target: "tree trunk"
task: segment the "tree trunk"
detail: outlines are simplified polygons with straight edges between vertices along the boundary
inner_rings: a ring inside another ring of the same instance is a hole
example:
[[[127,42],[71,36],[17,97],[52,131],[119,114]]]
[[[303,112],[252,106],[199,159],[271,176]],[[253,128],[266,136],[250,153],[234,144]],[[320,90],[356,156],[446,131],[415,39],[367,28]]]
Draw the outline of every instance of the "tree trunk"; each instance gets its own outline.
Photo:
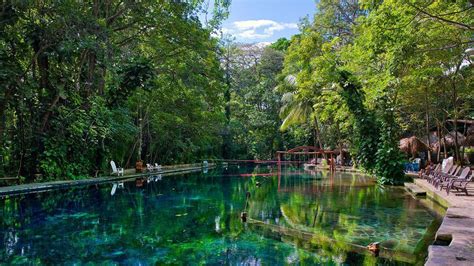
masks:
[[[455,160],[458,161],[460,160],[459,147],[458,139],[457,124],[457,115],[456,115],[454,120],[455,126],[454,124],[455,141],[455,153],[454,151],[455,156]]]
[[[445,159],[449,158],[448,157],[446,145],[446,141],[445,140],[443,141],[444,155]],[[443,130],[444,130],[444,126],[443,125]],[[444,120],[444,123],[443,124],[446,122]]]
[[[319,148],[322,149],[323,149],[323,146],[320,134],[319,125],[319,123],[317,117],[315,116],[314,120],[315,126],[314,124],[314,129],[317,141],[319,145]]]
[[[5,91],[4,96],[2,101],[0,101],[0,147],[4,147],[4,139],[3,135],[6,125],[6,118],[5,114],[8,103],[10,99],[11,93],[10,87],[8,85]]]
[[[459,147],[458,138],[457,125],[459,113],[458,106],[457,92],[456,81],[456,77],[463,61],[462,59],[458,64],[456,68],[456,70],[451,79],[452,83],[452,97],[454,113],[454,129],[455,137],[454,135],[455,145],[455,158],[457,161],[461,160],[459,157]]]
[[[29,160],[33,163],[28,165],[29,169],[25,169],[25,171],[29,177],[33,177],[34,175],[39,173],[40,169],[38,169],[37,164],[39,157],[44,152],[44,141],[45,133],[51,114],[51,112],[57,102],[56,97],[57,93],[53,89],[49,81],[49,61],[42,42],[43,34],[40,29],[36,29],[38,35],[37,39],[33,40],[31,45],[36,56],[36,60],[35,64],[37,67],[39,81],[38,81],[39,87],[45,91],[45,93],[39,92],[39,101],[43,103],[50,102],[49,107],[45,110],[41,108],[31,110],[31,115],[33,119],[33,126],[32,126],[34,134],[31,148],[32,150]]]
[[[231,110],[230,106],[231,102],[231,85],[230,62],[230,51],[229,53],[230,48],[228,48],[226,62],[225,78],[226,84],[226,91],[224,92],[225,106],[225,114],[226,122],[223,137],[223,141],[222,154],[224,159],[229,159],[231,155],[231,141],[230,128]]]
[[[40,132],[43,133],[46,131],[46,127],[48,123],[50,117],[60,98],[59,94],[58,96],[57,94],[55,97],[44,114],[42,120],[41,129],[40,127]]]
[[[45,99],[40,99],[41,102],[46,102],[50,101],[51,102],[48,107],[41,116],[41,124],[39,125],[38,132],[43,134],[51,114],[52,110],[55,106],[59,100],[57,92],[54,91],[50,84],[49,79],[49,63],[48,56],[45,54],[41,45],[41,40],[39,39],[32,42],[32,47],[37,55],[37,60],[36,65],[38,66],[39,78],[39,83],[40,87],[46,91]]]
[[[107,69],[104,67],[100,67],[99,80],[97,81],[97,85],[98,95],[102,96],[104,95],[105,83],[105,78]]]
[[[41,88],[48,90],[50,86],[49,85],[49,62],[48,57],[44,53],[40,53],[38,56],[37,61],[38,69],[40,78],[40,82],[39,83]],[[37,53],[40,51],[40,47],[39,47],[35,49],[35,53]]]
[[[314,124],[315,122],[314,128],[316,136],[320,149],[324,149],[324,148],[322,140],[320,133],[319,127],[319,123],[317,118],[315,115],[314,120]],[[324,153],[324,158],[327,159],[327,155],[325,154]]]
[[[317,147],[319,146],[318,137],[317,131],[315,126],[313,129],[313,144],[316,148]]]
[[[430,131],[429,126],[430,122],[429,113],[428,92],[428,90],[426,86],[425,89],[425,103],[426,113],[425,117],[426,121],[426,129],[428,148],[427,154],[427,158],[428,162],[431,162],[431,152],[430,147],[431,149]]]
[[[454,118],[454,129],[455,137],[454,135],[455,150],[454,154],[455,156],[455,160],[458,161],[460,160],[459,155],[458,133],[457,129],[458,115],[457,96],[457,92],[454,78],[452,83],[453,89],[453,98]]]
[[[461,159],[460,157],[460,165],[463,166],[465,152],[465,148],[466,144],[465,142],[464,145],[462,147],[460,155]],[[467,127],[468,127],[466,122],[465,121],[464,126],[463,136],[466,136],[467,131]]]
[[[441,133],[439,121],[437,121],[437,128],[438,144],[437,157],[437,161],[439,164],[441,157],[440,159],[441,147],[441,142],[442,138],[441,137]]]
[[[141,106],[139,106],[138,115],[139,116],[138,119],[139,132],[138,145],[137,157],[137,161],[141,161],[142,157],[142,153],[143,137],[143,132],[142,117],[142,113]]]
[[[342,149],[343,149],[343,141],[341,141],[341,132],[339,124],[336,124],[336,129],[337,135],[336,146],[339,146],[339,149],[341,161],[341,165],[344,165],[344,157]],[[334,158],[337,159],[337,158],[338,157]]]

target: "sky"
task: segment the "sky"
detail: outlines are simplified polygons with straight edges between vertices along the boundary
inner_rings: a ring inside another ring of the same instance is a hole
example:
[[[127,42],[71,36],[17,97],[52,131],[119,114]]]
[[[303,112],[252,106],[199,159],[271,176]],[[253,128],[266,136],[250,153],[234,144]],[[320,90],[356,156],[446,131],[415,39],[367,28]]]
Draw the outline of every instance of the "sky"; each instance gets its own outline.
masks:
[[[316,9],[314,0],[232,0],[229,18],[225,20],[222,26],[223,33],[233,35],[237,42],[248,43],[260,43],[273,42],[282,37],[290,38],[293,35],[298,33],[298,23],[301,18],[307,16],[312,17]]]

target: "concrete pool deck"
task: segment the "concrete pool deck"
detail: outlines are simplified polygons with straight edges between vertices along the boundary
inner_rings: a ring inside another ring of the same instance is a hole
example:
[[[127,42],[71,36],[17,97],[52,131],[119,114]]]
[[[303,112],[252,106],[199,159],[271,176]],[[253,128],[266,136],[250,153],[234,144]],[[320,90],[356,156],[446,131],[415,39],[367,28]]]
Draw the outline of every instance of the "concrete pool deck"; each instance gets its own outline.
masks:
[[[426,191],[427,196],[447,208],[446,214],[441,225],[436,234],[435,243],[428,247],[428,257],[425,265],[474,265],[474,184],[470,183],[468,186],[469,197],[464,193],[460,193],[453,191],[448,195],[445,190],[440,191],[423,179],[415,179],[414,183],[422,189]]]
[[[185,165],[169,166],[164,166],[162,171],[143,173],[135,173],[129,169],[125,171],[126,175],[122,176],[108,176],[76,180],[50,181],[52,182],[32,183],[12,186],[0,187],[0,197],[4,197],[10,195],[14,195],[31,193],[42,192],[57,189],[79,186],[92,185],[104,183],[124,181],[156,175],[169,176],[167,175],[183,174],[193,172],[200,171],[204,168],[199,164],[189,164]],[[209,164],[208,168],[214,168],[215,164]]]

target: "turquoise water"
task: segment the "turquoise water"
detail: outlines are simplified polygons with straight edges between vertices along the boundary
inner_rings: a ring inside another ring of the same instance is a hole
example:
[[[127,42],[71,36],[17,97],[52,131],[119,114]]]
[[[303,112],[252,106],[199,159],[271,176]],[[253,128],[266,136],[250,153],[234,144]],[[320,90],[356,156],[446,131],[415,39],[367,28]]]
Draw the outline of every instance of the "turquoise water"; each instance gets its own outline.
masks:
[[[279,174],[275,167],[260,166],[210,170],[207,174],[198,173],[126,182],[122,186],[108,184],[9,197],[1,200],[0,259],[2,263],[45,264],[115,264],[138,265],[162,264],[259,265],[314,264],[333,265],[422,263],[426,250],[426,246],[439,223],[439,217],[419,201],[414,199],[402,189],[376,186],[371,178],[361,175],[342,173],[311,172],[285,167]],[[389,250],[381,253],[382,258],[377,258],[366,252],[360,251],[360,247],[376,241]],[[243,211],[248,215],[247,223],[243,223],[240,217]]]

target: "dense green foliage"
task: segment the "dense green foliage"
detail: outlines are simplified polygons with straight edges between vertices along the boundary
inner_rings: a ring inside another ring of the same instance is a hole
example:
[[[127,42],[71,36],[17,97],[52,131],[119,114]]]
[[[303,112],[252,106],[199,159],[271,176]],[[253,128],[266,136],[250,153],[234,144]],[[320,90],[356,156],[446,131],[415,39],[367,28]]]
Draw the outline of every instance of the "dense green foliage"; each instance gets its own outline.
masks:
[[[352,138],[353,140],[353,152],[357,157],[357,162],[361,164],[365,169],[372,170],[374,169],[377,162],[377,157],[373,155],[376,154],[378,150],[378,144],[380,135],[380,131],[374,113],[367,109],[364,105],[364,93],[361,89],[360,85],[356,84],[357,81],[351,80],[352,76],[348,72],[340,71],[340,84],[344,84],[342,94],[348,107],[348,109],[354,117],[354,124],[353,126],[354,130]]]
[[[221,93],[223,89],[222,73],[217,52],[217,42],[210,34],[226,14],[229,1],[216,1],[213,18],[206,26],[197,18],[204,10],[204,1],[85,1],[50,2],[24,1],[13,2],[7,1],[1,6],[0,73],[2,91],[0,97],[0,129],[2,170],[5,174],[54,179],[75,178],[108,168],[106,163],[113,158],[121,165],[133,165],[137,159],[166,163],[185,162],[195,158],[220,155],[220,123],[223,119]]]
[[[320,0],[313,20],[302,19],[299,33],[288,40],[283,38],[268,46],[235,43],[214,37],[222,20],[226,18],[230,1],[213,1],[212,13],[208,21],[208,1],[120,1],[104,0],[87,2],[58,2],[46,3],[31,1],[8,2],[1,3],[0,46],[0,152],[1,160],[0,175],[25,176],[28,180],[69,179],[109,172],[108,162],[113,159],[121,166],[132,167],[137,160],[166,164],[195,162],[207,158],[274,159],[275,151],[301,145],[312,145],[349,152],[353,163],[377,175],[382,183],[400,181],[403,157],[398,148],[400,137],[415,135],[426,139],[434,127],[442,135],[448,133],[444,121],[474,117],[474,104],[472,60],[463,52],[473,45],[474,15],[472,2],[465,0],[451,2],[416,0],[364,1]],[[455,143],[453,154],[460,160],[461,143]]]
[[[398,149],[398,140],[404,136],[416,135],[426,140],[431,128],[442,125],[447,118],[457,119],[474,117],[472,102],[474,94],[472,82],[473,76],[471,61],[463,52],[474,43],[472,38],[474,19],[473,5],[468,1],[347,1],[325,0],[320,2],[313,22],[305,21],[302,25],[302,33],[293,37],[285,59],[282,81],[285,93],[290,93],[293,103],[283,115],[287,123],[283,123],[283,129],[303,123],[312,125],[316,130],[319,147],[349,149],[355,162],[367,170],[376,174],[382,183],[400,183],[403,156]],[[453,154],[459,159],[459,148],[457,144]],[[446,133],[446,128],[439,131]]]
[[[270,159],[274,158],[276,151],[293,147],[305,139],[308,135],[304,134],[299,138],[294,132],[284,133],[279,131],[281,120],[278,113],[282,107],[281,92],[275,89],[278,84],[278,75],[283,67],[285,45],[271,46],[247,45],[230,43],[226,46],[227,56],[224,61],[229,63],[226,71],[230,78],[230,101],[229,105],[230,117],[229,125],[231,144],[229,148],[230,158],[241,159]],[[274,44],[289,42],[285,38]]]

